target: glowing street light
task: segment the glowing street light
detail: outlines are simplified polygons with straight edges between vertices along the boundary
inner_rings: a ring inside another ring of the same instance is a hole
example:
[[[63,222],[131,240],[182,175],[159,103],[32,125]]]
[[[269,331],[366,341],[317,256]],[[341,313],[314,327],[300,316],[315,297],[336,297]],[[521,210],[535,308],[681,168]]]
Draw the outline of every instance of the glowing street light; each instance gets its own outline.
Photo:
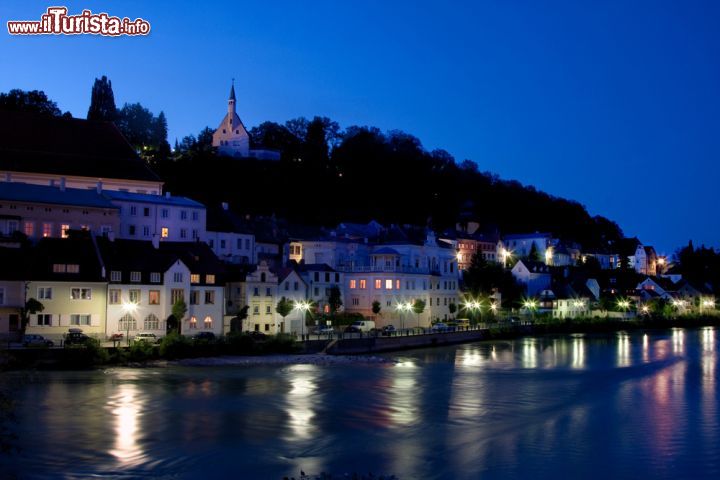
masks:
[[[553,249],[552,247],[548,247],[545,252],[545,263],[546,265],[550,265],[552,264],[553,256]]]
[[[503,267],[506,268],[507,266],[507,262],[508,258],[512,257],[512,251],[508,250],[504,248],[501,248],[500,254],[503,260]]]
[[[305,317],[306,313],[311,309],[311,303],[306,301],[294,301],[294,309],[300,311],[302,316],[301,325],[301,337],[304,342],[304,329]]]
[[[627,311],[630,307],[630,302],[627,300],[619,300],[617,303],[618,307],[625,311]]]
[[[122,301],[122,308],[127,314],[134,315],[138,308],[138,304],[134,302],[128,302]],[[130,321],[126,317],[126,343],[129,347],[129,341]]]
[[[649,315],[650,309],[648,305],[643,305],[641,308],[641,310],[642,314],[647,315]]]
[[[401,329],[404,329],[403,315],[403,312],[408,312],[408,313],[412,310],[412,306],[411,303],[407,302],[399,302],[396,307],[397,310],[401,312],[400,318],[401,320]]]
[[[702,302],[703,307],[708,308],[715,308],[715,300],[713,299],[704,299]]]

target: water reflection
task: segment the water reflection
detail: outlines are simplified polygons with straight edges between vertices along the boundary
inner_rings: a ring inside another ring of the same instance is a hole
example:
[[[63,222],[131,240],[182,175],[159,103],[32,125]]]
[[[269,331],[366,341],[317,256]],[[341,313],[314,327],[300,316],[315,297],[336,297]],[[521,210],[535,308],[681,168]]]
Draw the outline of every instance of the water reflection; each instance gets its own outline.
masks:
[[[677,328],[672,328],[672,337],[673,353],[678,354],[682,354],[684,351],[684,337],[685,333],[683,329]]]
[[[643,363],[646,363],[650,361],[649,344],[649,338],[647,333],[644,333],[642,339],[642,357]]]
[[[320,400],[316,398],[317,389],[316,380],[316,369],[311,365],[294,365],[288,369],[288,373],[290,384],[290,389],[286,396],[286,412],[289,418],[290,435],[289,440],[302,440],[311,438],[316,429],[314,422],[315,413],[313,407],[315,402]]]
[[[523,368],[536,368],[538,363],[537,359],[538,355],[537,344],[537,340],[533,338],[528,338],[522,340],[522,356],[521,356]]]
[[[577,369],[581,369],[585,368],[585,339],[580,336],[574,336],[572,342],[572,368]]]
[[[630,345],[630,337],[627,332],[618,332],[617,337],[617,356],[616,365],[620,367],[626,367],[632,364],[631,358]]]
[[[121,382],[117,387],[115,393],[108,398],[106,408],[113,417],[114,439],[114,446],[109,453],[114,456],[122,467],[129,467],[139,464],[143,458],[144,454],[143,450],[139,443],[139,435],[141,431],[141,424],[145,400],[137,384],[121,373],[119,374]]]

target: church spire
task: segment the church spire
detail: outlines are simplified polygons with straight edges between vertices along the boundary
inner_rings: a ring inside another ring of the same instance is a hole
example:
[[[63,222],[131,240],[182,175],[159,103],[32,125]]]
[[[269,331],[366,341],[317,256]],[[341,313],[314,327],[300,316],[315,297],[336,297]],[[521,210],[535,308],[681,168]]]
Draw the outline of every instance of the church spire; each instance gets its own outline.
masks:
[[[228,114],[230,123],[232,126],[233,119],[236,113],[235,102],[236,104],[236,99],[234,87],[234,79],[233,77],[230,94],[228,102]]]

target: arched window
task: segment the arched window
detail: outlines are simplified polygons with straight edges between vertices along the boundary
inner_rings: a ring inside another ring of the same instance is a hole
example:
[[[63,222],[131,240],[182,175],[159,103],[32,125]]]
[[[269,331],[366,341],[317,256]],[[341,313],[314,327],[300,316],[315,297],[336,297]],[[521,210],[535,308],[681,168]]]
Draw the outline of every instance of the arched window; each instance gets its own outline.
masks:
[[[193,317],[195,316],[191,317],[190,318],[190,328],[194,329],[197,328],[197,317]]]
[[[204,328],[207,329],[212,329],[212,319],[210,316],[206,316],[204,320]]]
[[[130,330],[133,331],[137,330],[137,325],[136,320],[131,314],[127,313],[118,321],[118,331],[126,331]]]
[[[158,330],[160,329],[160,325],[159,318],[153,314],[151,312],[144,320],[144,330]]]

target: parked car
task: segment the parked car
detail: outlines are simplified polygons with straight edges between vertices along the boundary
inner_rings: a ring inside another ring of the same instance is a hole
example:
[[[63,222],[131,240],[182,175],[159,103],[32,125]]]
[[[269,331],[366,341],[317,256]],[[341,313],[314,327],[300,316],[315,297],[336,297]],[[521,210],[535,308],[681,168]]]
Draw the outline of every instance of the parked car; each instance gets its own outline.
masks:
[[[344,330],[345,333],[361,333],[362,331],[357,327],[353,325],[348,325]]]
[[[33,334],[24,335],[22,343],[24,347],[36,346],[47,347],[54,347],[54,342],[50,340],[46,339],[41,335]]]
[[[215,334],[212,332],[201,332],[197,334],[192,338],[196,341],[204,341],[211,342],[215,340],[216,338]]]
[[[83,333],[82,329],[76,328],[70,328],[64,336],[64,346],[75,345],[84,345],[88,341],[90,337]]]
[[[433,333],[438,333],[445,332],[449,331],[449,328],[447,324],[440,322],[433,325],[432,324],[431,331]]]
[[[368,332],[371,330],[376,328],[375,326],[375,322],[371,320],[358,320],[354,322],[350,325],[356,328],[362,332]]]
[[[321,335],[329,335],[334,333],[334,331],[333,327],[329,326],[319,326],[315,331],[316,334]]]
[[[158,336],[153,333],[149,332],[139,332],[134,338],[134,342],[138,343],[139,342],[144,342],[148,343],[155,344],[160,342],[160,338],[156,337]]]
[[[390,336],[396,333],[397,332],[396,328],[392,325],[387,325],[383,327],[381,331],[383,336]]]

